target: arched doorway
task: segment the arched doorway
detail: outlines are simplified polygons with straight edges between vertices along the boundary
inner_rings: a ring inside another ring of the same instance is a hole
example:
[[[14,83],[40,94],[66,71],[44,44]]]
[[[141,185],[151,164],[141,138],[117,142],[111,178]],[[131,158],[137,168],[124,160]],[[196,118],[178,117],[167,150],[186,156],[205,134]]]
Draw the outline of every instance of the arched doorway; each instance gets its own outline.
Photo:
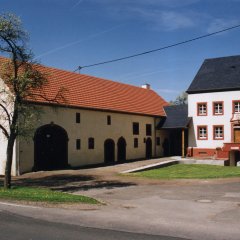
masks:
[[[57,125],[53,124],[49,124],[41,127],[36,130],[34,138],[34,171],[47,170],[62,169],[68,167],[68,136],[66,131],[61,127]]]
[[[147,138],[146,143],[146,159],[151,159],[152,157],[152,142],[151,138]]]
[[[117,156],[117,160],[118,162],[122,162],[126,161],[126,142],[124,138],[122,137],[120,137],[117,144],[118,148]]]
[[[107,139],[106,141],[105,139],[104,146],[104,159],[105,163],[110,164],[115,162],[115,144],[113,140],[111,139]]]

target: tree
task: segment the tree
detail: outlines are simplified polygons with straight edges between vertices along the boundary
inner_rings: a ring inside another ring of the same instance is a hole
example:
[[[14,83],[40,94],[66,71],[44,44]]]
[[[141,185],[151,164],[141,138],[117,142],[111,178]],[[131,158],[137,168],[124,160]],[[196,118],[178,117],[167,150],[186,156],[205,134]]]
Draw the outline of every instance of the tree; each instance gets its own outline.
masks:
[[[182,92],[175,100],[176,101],[170,101],[170,104],[175,105],[186,105],[188,102],[188,96],[186,92]]]
[[[4,187],[7,188],[11,188],[11,174],[13,155],[14,144],[17,137],[28,137],[34,126],[34,124],[40,113],[37,107],[32,104],[28,101],[29,99],[33,100],[40,97],[46,98],[42,90],[44,85],[47,84],[47,76],[39,71],[39,66],[33,60],[33,54],[26,44],[28,41],[28,34],[23,29],[21,20],[13,14],[6,14],[0,15],[0,52],[9,57],[5,59],[0,69],[0,80],[2,80],[2,84],[0,86],[0,128],[7,140],[6,159]],[[57,101],[57,99],[63,98],[62,91],[60,89],[54,99],[49,99],[49,101]]]

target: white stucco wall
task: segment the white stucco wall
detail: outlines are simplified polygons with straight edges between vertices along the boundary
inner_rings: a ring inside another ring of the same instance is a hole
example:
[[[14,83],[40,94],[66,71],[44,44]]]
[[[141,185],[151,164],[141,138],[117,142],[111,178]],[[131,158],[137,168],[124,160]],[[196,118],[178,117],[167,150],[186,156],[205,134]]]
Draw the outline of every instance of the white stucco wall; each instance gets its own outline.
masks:
[[[6,160],[6,156],[7,142],[6,138],[3,135],[1,131],[0,136],[0,174],[3,175],[4,173],[5,166]]]
[[[10,94],[9,88],[5,85],[2,79],[0,79],[0,90],[1,94],[0,97],[0,101],[8,111],[10,114],[12,105],[10,104],[12,100],[12,96]],[[0,175],[4,175],[6,162],[7,138],[6,140],[6,138],[2,132],[1,128],[0,130]],[[8,122],[6,119],[6,115],[3,109],[0,106],[0,122],[6,129],[7,131],[9,128]],[[15,143],[13,151],[12,173],[14,176],[17,174],[16,163],[16,143]]]
[[[189,147],[207,148],[211,148],[222,147],[224,142],[231,142],[231,123],[230,121],[232,117],[232,100],[240,100],[240,91],[229,91],[227,92],[217,92],[209,93],[189,94],[188,97],[188,113],[189,117],[192,117],[192,122],[189,128]],[[197,125],[208,125],[208,140],[197,140]],[[213,140],[213,125],[224,125],[224,140]],[[213,102],[217,101],[224,101],[224,115],[213,115]],[[207,102],[207,116],[197,116],[197,102]]]
[[[43,113],[39,122],[36,126],[36,129],[41,126],[53,122],[66,130],[69,138],[68,147],[68,163],[72,166],[77,166],[100,163],[104,163],[104,141],[109,138],[113,139],[115,143],[115,161],[117,158],[117,142],[120,137],[123,136],[127,142],[126,155],[126,159],[136,159],[145,157],[145,147],[144,138],[146,138],[146,124],[152,124],[152,152],[154,157],[155,149],[155,136],[154,132],[155,126],[154,127],[155,122],[154,117],[148,116],[143,116],[127,114],[105,112],[80,109],[60,108],[55,109],[49,106],[42,106]],[[20,163],[20,172],[26,172],[31,171],[34,164],[34,143],[32,137],[29,142],[21,141],[19,146],[20,156],[19,155]],[[134,122],[139,122],[139,135],[133,135],[132,124]],[[92,136],[95,140],[95,145],[94,149],[88,149],[88,138]],[[76,150],[76,139],[81,139],[81,150]],[[76,112],[81,113],[81,123],[76,123]],[[134,138],[138,138],[138,148],[134,148]],[[111,115],[111,125],[107,125],[107,116]],[[160,146],[157,151],[158,157],[163,152]]]

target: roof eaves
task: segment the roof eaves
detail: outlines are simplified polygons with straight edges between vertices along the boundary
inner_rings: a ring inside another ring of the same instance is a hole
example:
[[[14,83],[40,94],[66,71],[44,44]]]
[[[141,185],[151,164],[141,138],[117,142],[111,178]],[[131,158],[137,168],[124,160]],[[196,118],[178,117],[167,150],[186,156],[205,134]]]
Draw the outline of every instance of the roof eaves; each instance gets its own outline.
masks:
[[[189,94],[201,93],[216,92],[232,91],[236,91],[240,90],[240,87],[235,87],[233,88],[220,88],[208,89],[192,90],[187,90],[186,92]]]

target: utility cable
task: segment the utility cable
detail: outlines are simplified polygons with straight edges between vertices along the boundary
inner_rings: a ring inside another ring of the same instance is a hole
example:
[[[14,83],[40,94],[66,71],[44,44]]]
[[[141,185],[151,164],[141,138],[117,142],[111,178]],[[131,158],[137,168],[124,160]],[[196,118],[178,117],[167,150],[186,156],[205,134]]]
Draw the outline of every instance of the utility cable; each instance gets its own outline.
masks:
[[[237,25],[227,28],[217,31],[207,34],[200,36],[187,40],[173,44],[169,45],[159,48],[143,52],[131,55],[124,57],[118,58],[111,60],[100,62],[88,65],[82,66],[78,66],[78,68],[73,72],[79,71],[84,68],[88,68],[101,65],[115,62],[140,56],[163,50],[174,47],[192,42],[200,39],[209,37],[215,35],[219,33],[225,32],[240,27],[240,23],[239,25]]]

